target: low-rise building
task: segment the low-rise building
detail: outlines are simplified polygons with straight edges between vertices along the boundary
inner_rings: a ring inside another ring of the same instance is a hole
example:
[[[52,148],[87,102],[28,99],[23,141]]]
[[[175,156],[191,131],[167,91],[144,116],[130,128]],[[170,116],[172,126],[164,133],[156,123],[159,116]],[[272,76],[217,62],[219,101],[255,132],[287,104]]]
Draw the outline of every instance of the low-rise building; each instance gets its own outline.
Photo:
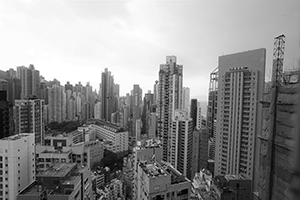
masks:
[[[212,188],[212,189],[217,195],[218,199],[223,200],[229,199],[238,200],[248,200],[252,199],[251,185],[252,183],[251,179],[245,175],[241,174],[226,174],[228,175],[220,176],[216,176],[213,181]]]
[[[128,131],[125,131],[125,129],[121,127],[111,123],[99,120],[96,123],[98,124],[92,124],[90,125],[91,127],[96,129],[97,138],[102,140],[108,142],[109,145],[105,145],[108,149],[119,155],[124,154],[128,152]]]
[[[50,167],[46,170],[37,174],[36,181],[31,184],[18,194],[17,200],[32,200],[36,199],[59,200],[82,199],[93,199],[92,187],[90,170],[86,167],[81,167],[73,163],[56,163]]]
[[[91,142],[80,143],[70,146],[54,147],[56,146],[47,146],[37,145],[36,148],[37,167],[38,171],[43,171],[47,169],[51,164],[59,162],[66,163],[76,163],[82,165],[88,166],[88,168],[92,168],[93,165],[100,162],[103,157],[104,151],[104,147],[103,142],[99,141],[89,141]]]

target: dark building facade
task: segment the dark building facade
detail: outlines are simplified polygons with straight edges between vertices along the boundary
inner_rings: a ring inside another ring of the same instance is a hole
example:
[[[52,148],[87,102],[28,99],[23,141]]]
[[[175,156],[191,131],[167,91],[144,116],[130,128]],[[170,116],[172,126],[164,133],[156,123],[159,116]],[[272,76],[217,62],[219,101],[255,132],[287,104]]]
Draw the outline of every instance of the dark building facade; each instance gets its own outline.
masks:
[[[191,104],[190,117],[191,117],[193,122],[193,126],[194,128],[196,127],[197,119],[197,99],[191,99]]]

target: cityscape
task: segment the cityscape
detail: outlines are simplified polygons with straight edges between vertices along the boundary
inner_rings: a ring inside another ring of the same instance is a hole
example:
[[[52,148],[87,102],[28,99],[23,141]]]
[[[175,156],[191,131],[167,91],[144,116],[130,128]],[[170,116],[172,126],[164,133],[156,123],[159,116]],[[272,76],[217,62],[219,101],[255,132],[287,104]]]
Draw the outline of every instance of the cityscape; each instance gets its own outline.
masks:
[[[21,0],[19,1],[0,1],[0,200],[282,200],[300,200],[300,121],[300,95],[300,1],[278,1],[278,6],[271,2],[245,1],[241,2],[233,1],[154,1],[43,1]],[[201,16],[213,20],[208,23],[197,18]],[[223,28],[227,25],[233,30],[228,31]],[[212,14],[215,9],[221,16]],[[282,26],[274,28],[276,23]],[[265,10],[272,7],[272,12]]]

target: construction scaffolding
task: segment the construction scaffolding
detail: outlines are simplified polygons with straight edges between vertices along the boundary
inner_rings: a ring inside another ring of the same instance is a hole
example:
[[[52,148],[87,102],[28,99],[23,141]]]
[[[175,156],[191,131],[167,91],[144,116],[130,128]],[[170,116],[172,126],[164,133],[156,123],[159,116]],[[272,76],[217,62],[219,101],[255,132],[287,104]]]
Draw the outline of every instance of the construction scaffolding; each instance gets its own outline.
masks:
[[[299,79],[300,71],[292,71],[283,73],[283,60],[285,37],[282,35],[275,38],[274,47],[273,75],[270,90],[265,90],[264,99],[261,103],[263,104],[263,119],[262,132],[259,138],[261,139],[259,160],[258,177],[258,186],[256,194],[257,198],[262,200],[266,199],[271,200],[292,199],[290,185],[292,180],[293,168],[294,155],[296,146],[295,140],[297,135],[296,121],[298,114],[295,107],[298,103],[299,95]]]

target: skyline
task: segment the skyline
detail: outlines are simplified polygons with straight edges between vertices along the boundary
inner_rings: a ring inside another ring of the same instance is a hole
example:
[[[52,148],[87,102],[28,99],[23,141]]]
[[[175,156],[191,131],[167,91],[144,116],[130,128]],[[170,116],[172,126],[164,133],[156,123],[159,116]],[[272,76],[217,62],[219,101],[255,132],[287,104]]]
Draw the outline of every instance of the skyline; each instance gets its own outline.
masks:
[[[111,71],[116,83],[120,84],[120,96],[124,95],[133,89],[133,84],[139,84],[145,94],[149,90],[153,91],[153,86],[158,77],[159,65],[165,63],[166,56],[175,55],[179,65],[183,65],[184,87],[189,87],[191,92],[191,98],[196,98],[201,101],[207,101],[208,91],[209,75],[217,66],[219,56],[261,48],[267,48],[266,77],[268,79],[272,62],[273,43],[274,37],[284,33],[286,37],[285,63],[283,68],[292,68],[297,65],[299,46],[299,33],[300,1],[279,1],[275,3],[271,1],[260,2],[256,1],[239,2],[217,1],[210,2],[204,1],[189,2],[167,1],[144,2],[128,1],[109,2],[105,1],[35,1],[26,0],[22,1],[0,1],[0,70],[7,70],[19,66],[33,64],[48,81],[55,78],[64,84],[68,81],[73,84],[79,81],[84,85],[88,82],[98,91],[102,73],[106,67]]]

